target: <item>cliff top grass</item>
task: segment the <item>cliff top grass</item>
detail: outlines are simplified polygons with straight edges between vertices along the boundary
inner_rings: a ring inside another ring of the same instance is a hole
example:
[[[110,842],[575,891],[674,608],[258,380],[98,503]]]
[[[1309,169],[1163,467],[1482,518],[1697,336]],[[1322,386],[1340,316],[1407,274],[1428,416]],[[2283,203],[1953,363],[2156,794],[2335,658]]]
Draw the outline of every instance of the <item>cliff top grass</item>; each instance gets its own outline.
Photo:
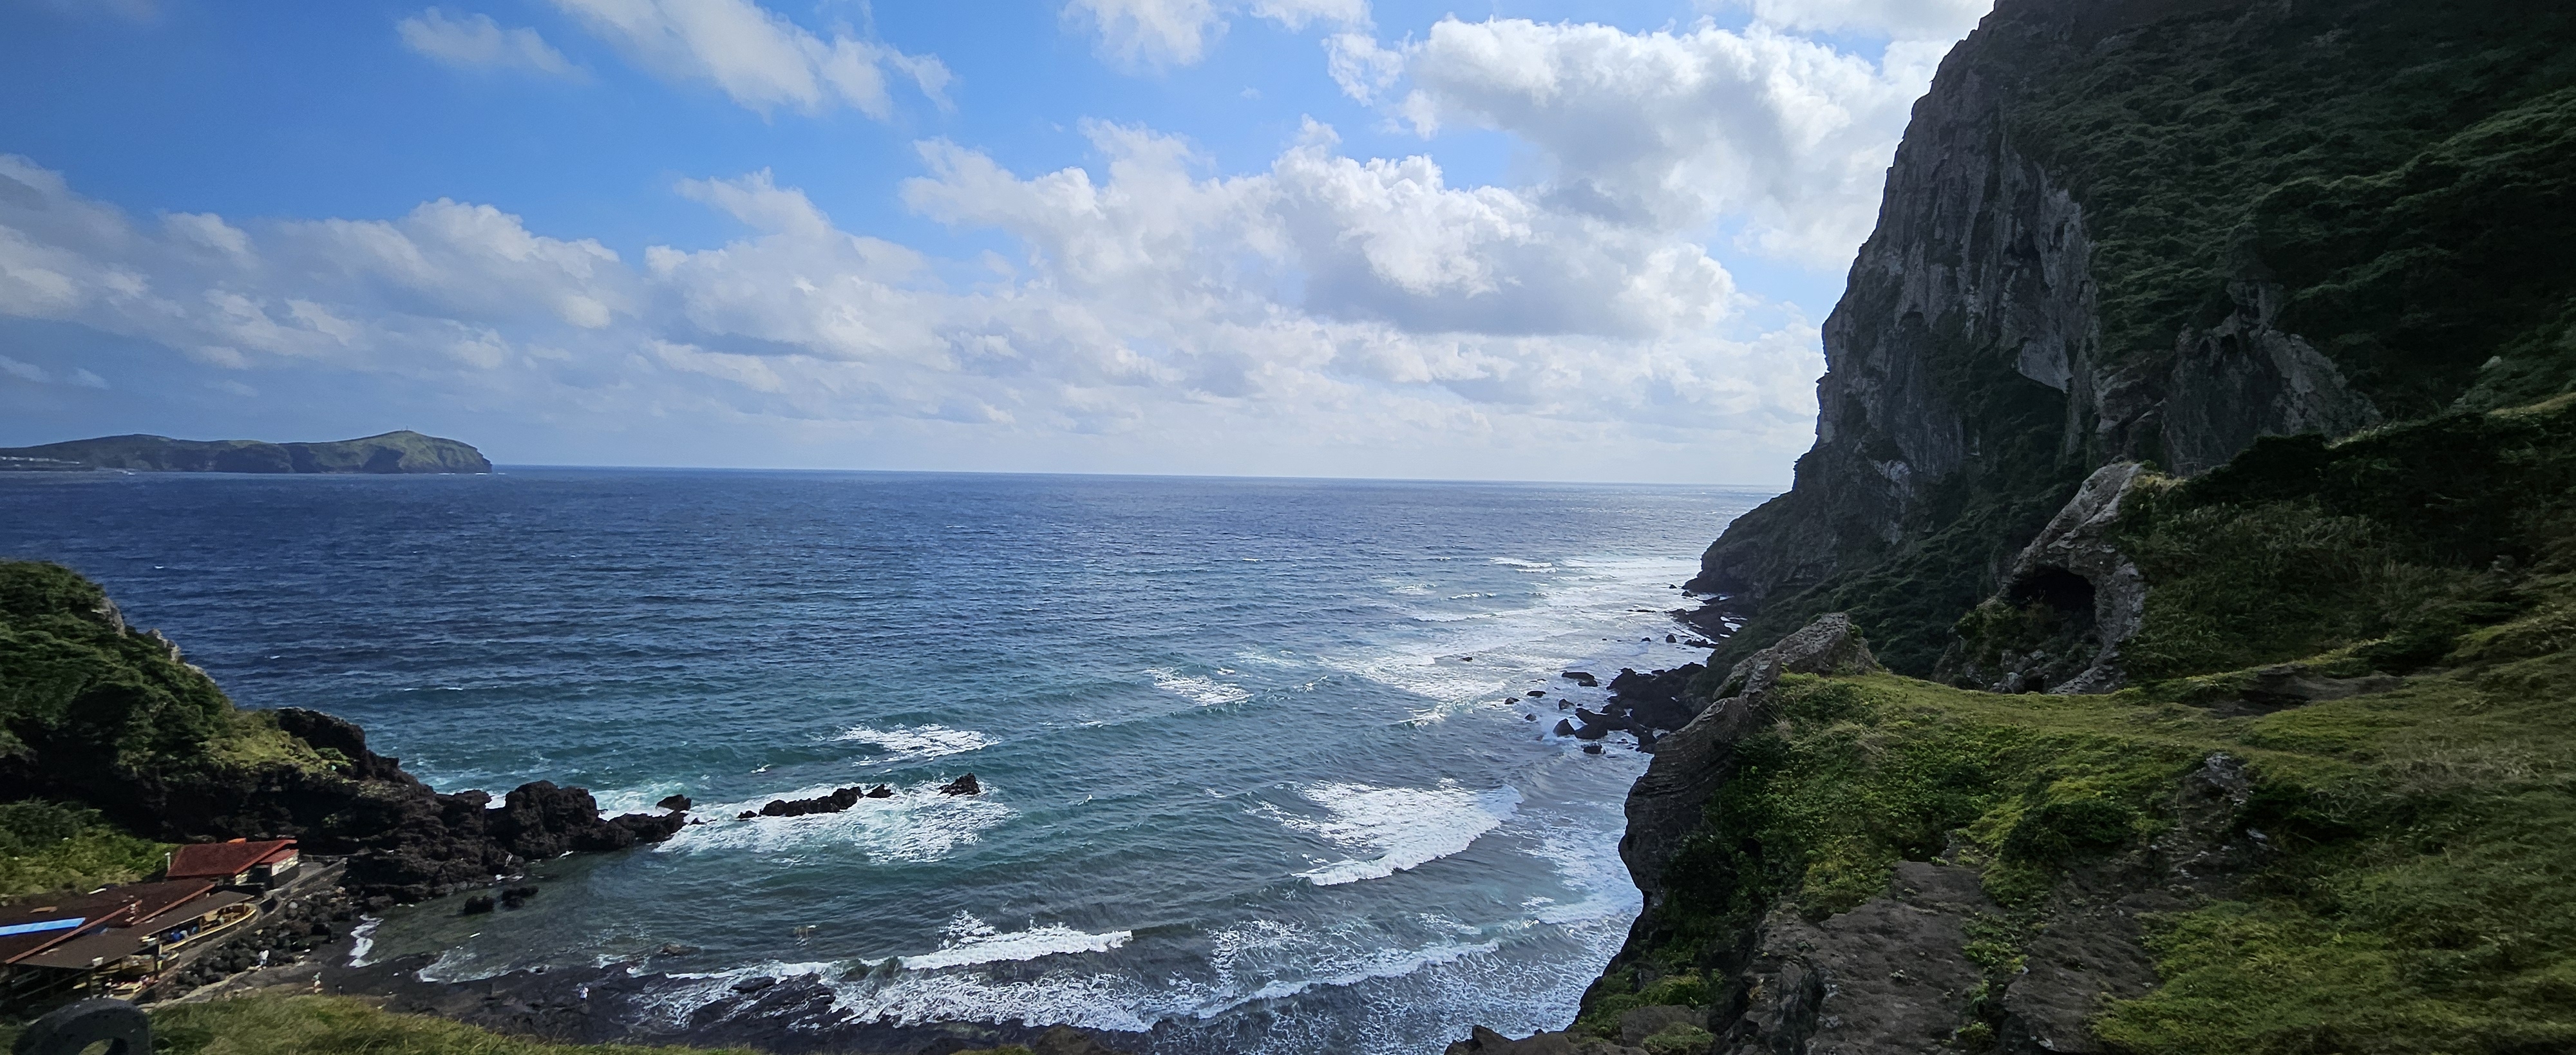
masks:
[[[301,741],[277,729],[273,716],[237,710],[206,673],[184,662],[175,646],[153,633],[128,628],[100,586],[57,564],[0,560],[0,762],[29,762],[42,753],[49,765],[100,764],[134,772],[175,767],[326,766],[329,762]]]
[[[2281,851],[2244,881],[2242,897],[2148,921],[2165,985],[2145,998],[2111,1006],[2098,1024],[2103,1036],[2134,1053],[2552,1051],[2576,1043],[2576,840],[2576,672],[2576,587],[2562,580],[2535,614],[2470,635],[2451,668],[2414,675],[2392,691],[2248,716],[2211,706],[2236,697],[2244,673],[2181,679],[2104,696],[1993,695],[1889,675],[1785,678],[1775,725],[1737,745],[1743,768],[1708,804],[1702,826],[1674,857],[1653,963],[1661,978],[1639,993],[1606,983],[1588,998],[1583,1025],[1609,1033],[1621,1011],[1652,1002],[1708,1003],[1709,957],[1781,899],[1814,917],[1847,910],[1886,890],[1896,860],[1948,859],[1981,867],[1988,892],[2003,906],[1971,947],[1999,990],[2018,967],[2018,945],[2062,870],[2132,847],[2168,828],[2177,783],[2216,752],[2246,761],[2256,785],[2241,821]]]
[[[41,800],[0,803],[0,902],[58,891],[91,890],[102,886],[139,881],[159,872],[170,846],[132,836],[104,820],[97,811]]]
[[[345,1055],[361,1051],[373,1055],[715,1055],[760,1055],[752,1049],[559,1044],[501,1034],[433,1017],[390,1013],[352,998],[317,996],[266,996],[194,1003],[170,1004],[151,1009],[156,1055]],[[14,1030],[0,1026],[0,1043],[14,1039]]]

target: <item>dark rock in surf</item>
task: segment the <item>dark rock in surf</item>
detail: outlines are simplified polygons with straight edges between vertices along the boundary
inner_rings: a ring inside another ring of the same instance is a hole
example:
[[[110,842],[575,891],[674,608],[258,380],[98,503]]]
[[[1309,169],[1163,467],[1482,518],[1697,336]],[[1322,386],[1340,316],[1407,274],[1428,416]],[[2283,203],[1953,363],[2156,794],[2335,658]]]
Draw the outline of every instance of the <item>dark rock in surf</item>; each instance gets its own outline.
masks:
[[[475,915],[493,912],[496,906],[496,899],[489,895],[472,895],[465,900],[460,910],[460,915]]]
[[[890,786],[881,784],[866,793],[866,798],[880,799],[893,797],[894,793]]]
[[[692,808],[693,802],[688,796],[680,794],[674,794],[664,798],[655,804],[659,808],[675,812],[685,812]]]
[[[1561,718],[1552,730],[1554,734],[1561,737],[1575,735],[1576,728],[1571,721]]]
[[[501,894],[499,900],[502,908],[515,909],[522,907],[540,892],[539,888],[532,884],[507,887]]]
[[[941,786],[938,790],[941,795],[979,795],[982,790],[976,776],[970,772],[947,784]]]
[[[734,983],[731,988],[734,992],[747,994],[757,992],[778,985],[778,979],[768,976],[753,976]]]

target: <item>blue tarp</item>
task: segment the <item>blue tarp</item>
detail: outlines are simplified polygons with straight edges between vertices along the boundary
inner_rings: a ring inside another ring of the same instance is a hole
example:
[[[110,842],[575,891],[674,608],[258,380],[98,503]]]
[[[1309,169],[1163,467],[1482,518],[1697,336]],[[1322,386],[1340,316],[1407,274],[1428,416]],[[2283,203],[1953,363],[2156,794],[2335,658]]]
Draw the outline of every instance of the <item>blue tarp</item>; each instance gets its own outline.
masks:
[[[75,917],[70,918],[4,926],[0,926],[0,937],[12,936],[61,930],[76,929],[86,922],[85,918]]]

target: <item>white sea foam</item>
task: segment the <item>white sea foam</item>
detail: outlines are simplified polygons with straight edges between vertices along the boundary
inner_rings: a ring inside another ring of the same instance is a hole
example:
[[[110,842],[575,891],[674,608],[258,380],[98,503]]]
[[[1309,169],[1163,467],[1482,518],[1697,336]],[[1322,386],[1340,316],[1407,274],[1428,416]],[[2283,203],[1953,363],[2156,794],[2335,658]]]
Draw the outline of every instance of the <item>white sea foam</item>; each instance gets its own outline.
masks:
[[[374,949],[373,934],[383,921],[381,916],[361,916],[359,924],[351,930],[353,942],[347,966],[355,968],[367,966],[366,956]]]
[[[1242,702],[1251,698],[1251,692],[1238,685],[1206,677],[1184,674],[1174,668],[1156,668],[1149,671],[1159,689],[1185,697],[1205,706],[1218,706]]]
[[[1490,563],[1512,567],[1517,570],[1532,572],[1543,572],[1555,570],[1556,566],[1553,562],[1535,561],[1509,557],[1491,557]]]
[[[1318,886],[1331,886],[1384,877],[1466,850],[1476,839],[1513,816],[1522,795],[1508,786],[1478,792],[1446,779],[1434,788],[1376,787],[1357,784],[1321,784],[1302,789],[1299,794],[1329,812],[1327,820],[1300,816],[1273,809],[1265,812],[1289,828],[1314,834],[1349,850],[1373,855],[1343,859],[1298,874]]]
[[[753,799],[699,807],[710,823],[689,825],[655,848],[657,852],[701,853],[720,852],[790,853],[815,846],[852,846],[879,860],[920,862],[945,857],[959,845],[977,841],[982,832],[1005,822],[1016,813],[1002,801],[996,784],[986,781],[983,794],[970,796],[942,795],[934,779],[898,789],[892,798],[862,798],[846,812],[731,820],[742,811],[755,811],[772,799],[806,799],[830,794],[835,788],[825,785],[782,792]]]
[[[998,740],[982,732],[931,725],[901,726],[884,730],[863,726],[852,727],[835,736],[835,740],[871,743],[893,756],[875,761],[916,761],[974,752],[993,745]]]
[[[1059,923],[1004,934],[978,918],[962,912],[946,927],[947,939],[937,952],[900,957],[901,965],[908,970],[925,970],[1004,961],[1024,961],[1057,954],[1109,951],[1125,945],[1133,932],[1087,933]]]

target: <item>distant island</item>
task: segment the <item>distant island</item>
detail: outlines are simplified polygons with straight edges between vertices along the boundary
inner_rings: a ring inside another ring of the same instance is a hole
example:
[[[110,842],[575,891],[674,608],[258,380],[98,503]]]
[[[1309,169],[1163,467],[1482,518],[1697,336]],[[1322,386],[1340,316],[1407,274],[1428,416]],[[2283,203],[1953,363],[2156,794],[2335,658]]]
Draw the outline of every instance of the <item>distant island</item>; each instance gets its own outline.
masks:
[[[397,474],[490,473],[493,465],[475,447],[462,442],[405,430],[343,441],[277,443],[255,440],[192,441],[138,434],[69,441],[24,448],[0,448],[0,472],[106,470],[177,472]]]

